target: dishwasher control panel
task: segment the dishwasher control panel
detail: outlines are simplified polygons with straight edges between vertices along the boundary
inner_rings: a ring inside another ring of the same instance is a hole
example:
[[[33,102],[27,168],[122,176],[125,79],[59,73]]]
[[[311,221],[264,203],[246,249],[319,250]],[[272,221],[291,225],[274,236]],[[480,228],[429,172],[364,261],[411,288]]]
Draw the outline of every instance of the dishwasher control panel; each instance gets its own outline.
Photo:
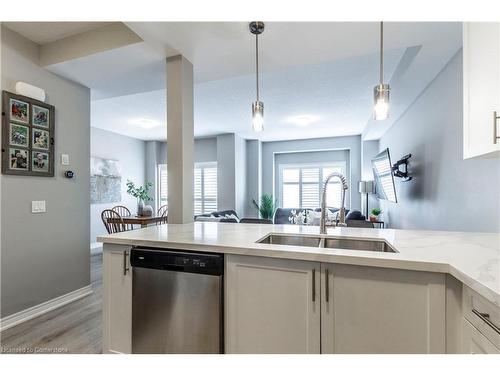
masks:
[[[162,249],[143,247],[135,247],[131,249],[130,260],[132,267],[136,267],[157,269],[171,271],[175,271],[204,274],[213,275],[222,275],[224,270],[224,258],[223,254],[180,251],[166,249]]]

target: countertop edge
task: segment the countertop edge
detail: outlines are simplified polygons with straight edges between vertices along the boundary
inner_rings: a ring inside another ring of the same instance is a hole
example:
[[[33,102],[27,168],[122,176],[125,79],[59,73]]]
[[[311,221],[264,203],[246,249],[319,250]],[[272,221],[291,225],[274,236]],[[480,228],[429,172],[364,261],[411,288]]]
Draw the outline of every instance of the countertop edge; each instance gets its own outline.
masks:
[[[130,246],[149,246],[167,249],[173,249],[197,251],[215,252],[234,255],[240,255],[299,260],[315,262],[320,262],[344,264],[362,266],[366,266],[416,271],[433,272],[449,274],[500,308],[500,295],[493,290],[482,284],[453,266],[446,262],[437,262],[419,261],[403,259],[376,258],[368,256],[358,256],[339,254],[314,254],[302,252],[298,248],[294,251],[267,249],[262,249],[233,246],[226,246],[218,244],[203,244],[163,241],[112,238],[99,236],[96,241],[105,244],[110,244]]]

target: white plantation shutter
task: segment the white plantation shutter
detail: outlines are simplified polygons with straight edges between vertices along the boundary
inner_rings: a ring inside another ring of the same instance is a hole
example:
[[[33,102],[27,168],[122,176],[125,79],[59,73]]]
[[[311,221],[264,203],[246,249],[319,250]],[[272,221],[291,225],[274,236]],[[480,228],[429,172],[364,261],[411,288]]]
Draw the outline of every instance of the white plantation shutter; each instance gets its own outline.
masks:
[[[210,213],[217,210],[217,163],[200,163],[195,165],[194,174],[194,212],[196,216],[204,213]],[[167,164],[160,164],[158,167],[158,201],[160,206],[168,203],[168,189],[167,168]]]
[[[217,210],[217,163],[197,163],[195,167],[194,176],[194,207],[195,215],[199,215],[205,213],[210,213]]]
[[[334,163],[326,165],[284,165],[280,166],[280,205],[284,208],[316,208],[321,206],[321,193],[324,180],[331,172],[339,172],[345,175],[345,163]],[[327,207],[340,207],[341,203],[341,194],[342,192],[341,185],[336,178],[328,184],[327,203]]]
[[[168,204],[168,186],[167,169],[167,165],[165,164],[159,164],[158,167],[158,200],[159,204],[158,207],[159,207],[163,205]]]

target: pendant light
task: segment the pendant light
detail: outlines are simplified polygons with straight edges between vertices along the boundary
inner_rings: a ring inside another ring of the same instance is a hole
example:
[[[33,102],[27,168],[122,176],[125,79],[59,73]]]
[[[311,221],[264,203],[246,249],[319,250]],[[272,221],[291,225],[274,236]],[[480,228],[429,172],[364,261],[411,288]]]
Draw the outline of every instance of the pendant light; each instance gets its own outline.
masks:
[[[373,115],[375,120],[386,120],[389,116],[389,98],[390,88],[389,84],[384,84],[383,81],[383,22],[380,22],[380,79],[379,84],[374,87],[374,111]]]
[[[262,132],[264,128],[264,103],[259,100],[259,69],[258,38],[259,34],[263,33],[264,29],[264,23],[255,21],[249,24],[249,28],[251,33],[255,35],[256,41],[256,101],[252,103],[252,127],[255,132]]]

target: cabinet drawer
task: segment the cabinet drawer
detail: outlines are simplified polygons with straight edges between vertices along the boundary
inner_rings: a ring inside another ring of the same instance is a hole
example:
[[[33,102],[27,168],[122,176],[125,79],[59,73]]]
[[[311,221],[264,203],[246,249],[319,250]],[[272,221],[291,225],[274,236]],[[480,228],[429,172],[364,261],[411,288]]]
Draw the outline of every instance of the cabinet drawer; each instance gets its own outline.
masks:
[[[491,342],[474,327],[464,318],[463,321],[463,354],[500,354],[500,350],[494,346]]]
[[[500,308],[489,301],[468,287],[464,286],[463,291],[463,296],[462,300],[463,306],[463,313],[465,318],[481,333],[499,349],[500,349]]]

